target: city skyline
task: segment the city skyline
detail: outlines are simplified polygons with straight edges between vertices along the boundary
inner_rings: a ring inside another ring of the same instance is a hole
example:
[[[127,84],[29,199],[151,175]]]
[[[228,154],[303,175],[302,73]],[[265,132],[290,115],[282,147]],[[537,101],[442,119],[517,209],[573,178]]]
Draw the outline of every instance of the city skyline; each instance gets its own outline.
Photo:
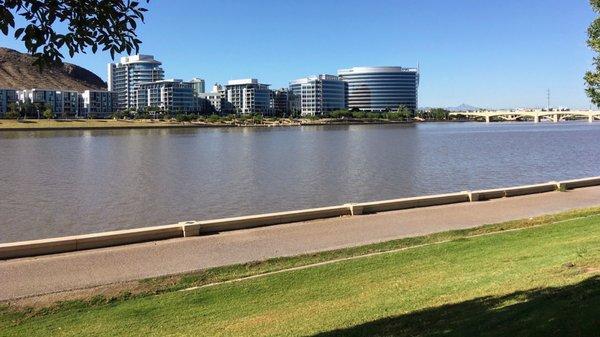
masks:
[[[576,3],[562,0],[522,3],[460,1],[450,4],[427,1],[416,3],[404,3],[397,1],[378,1],[375,6],[361,1],[346,1],[342,16],[336,1],[322,1],[317,14],[307,3],[275,2],[266,1],[259,4],[236,3],[232,1],[209,3],[182,2],[182,6],[172,6],[160,1],[150,2],[145,25],[139,26],[139,35],[143,42],[140,53],[156,55],[165,65],[165,78],[204,78],[207,86],[238,78],[259,78],[275,89],[288,86],[290,80],[318,74],[334,74],[337,69],[358,66],[400,65],[406,67],[420,66],[421,76],[419,95],[419,107],[454,106],[464,103],[480,107],[506,108],[529,107],[546,107],[546,89],[551,90],[551,105],[589,109],[590,103],[584,92],[583,74],[591,65],[593,53],[585,45],[587,24],[594,17],[586,1]],[[89,54],[65,60],[89,68],[106,81],[105,64],[112,61],[107,53]],[[0,40],[2,46],[24,51],[16,39],[2,36]],[[208,12],[229,13],[218,16],[204,15],[200,21],[194,20],[194,15]],[[265,26],[254,26],[258,21]]]

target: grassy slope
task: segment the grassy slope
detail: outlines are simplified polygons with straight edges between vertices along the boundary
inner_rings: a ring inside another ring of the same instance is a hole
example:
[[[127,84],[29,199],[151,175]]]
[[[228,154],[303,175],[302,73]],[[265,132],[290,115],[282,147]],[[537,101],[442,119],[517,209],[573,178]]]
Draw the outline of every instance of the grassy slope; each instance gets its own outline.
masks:
[[[186,292],[172,292],[96,305],[72,305],[32,315],[5,310],[0,316],[0,336],[78,336],[125,335],[129,336],[198,335],[214,336],[269,335],[378,335],[426,335],[446,333],[450,335],[577,335],[591,335],[600,322],[600,284],[596,273],[600,265],[600,215],[525,230],[470,238],[338,263]],[[574,262],[574,267],[563,266],[567,262]]]

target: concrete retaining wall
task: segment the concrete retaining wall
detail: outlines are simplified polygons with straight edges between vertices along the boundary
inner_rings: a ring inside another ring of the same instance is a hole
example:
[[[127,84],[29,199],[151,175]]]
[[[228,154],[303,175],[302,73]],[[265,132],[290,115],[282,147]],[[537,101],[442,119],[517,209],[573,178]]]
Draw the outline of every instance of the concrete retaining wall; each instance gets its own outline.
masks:
[[[497,189],[483,190],[469,192],[470,194],[470,201],[481,201],[499,198],[508,197],[531,194],[541,193],[554,191],[559,189],[559,182],[551,182],[547,183],[521,186]]]
[[[371,202],[349,204],[336,206],[256,215],[203,221],[189,221],[172,225],[151,227],[116,231],[49,239],[0,244],[0,259],[6,259],[66,252],[172,238],[198,235],[263,226],[304,221],[348,215],[356,215],[411,208],[466,202],[474,202],[483,200],[554,191],[558,190],[563,191],[570,189],[600,185],[600,177],[589,178],[497,189],[473,191]]]
[[[0,259],[4,259],[51,254],[96,248],[113,246],[179,237],[183,237],[183,228],[179,225],[168,225],[166,226],[161,226],[124,230],[81,235],[47,239],[27,241],[4,244],[0,244]]]
[[[419,207],[424,207],[438,205],[465,202],[469,202],[469,196],[468,192],[461,192],[459,193],[455,193],[418,197],[406,198],[365,203],[351,204],[352,210],[351,214],[355,215],[405,209]]]
[[[600,177],[592,177],[588,178],[578,179],[573,180],[569,180],[558,182],[560,190],[564,189],[565,190],[577,188],[595,186],[600,185]]]
[[[184,236],[193,236],[206,233],[210,233],[263,226],[320,219],[352,214],[347,204],[338,206],[283,212],[255,215],[230,218],[202,221],[182,223],[184,232]]]

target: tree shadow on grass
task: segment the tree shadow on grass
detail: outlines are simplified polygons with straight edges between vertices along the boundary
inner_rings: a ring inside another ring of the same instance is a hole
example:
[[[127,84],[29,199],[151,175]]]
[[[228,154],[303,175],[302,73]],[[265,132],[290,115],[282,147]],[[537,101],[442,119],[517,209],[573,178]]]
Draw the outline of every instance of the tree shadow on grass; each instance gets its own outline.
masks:
[[[600,276],[594,276],[577,284],[563,287],[536,289],[528,291],[521,291],[498,297],[483,297],[459,303],[446,305],[398,316],[385,318],[348,328],[319,333],[314,337],[351,336],[522,336],[600,336]]]

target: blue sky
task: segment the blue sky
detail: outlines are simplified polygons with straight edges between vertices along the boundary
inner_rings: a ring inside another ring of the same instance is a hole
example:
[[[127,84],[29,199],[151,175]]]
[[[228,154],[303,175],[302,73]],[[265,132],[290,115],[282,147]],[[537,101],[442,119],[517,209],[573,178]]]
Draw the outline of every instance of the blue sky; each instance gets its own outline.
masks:
[[[593,54],[585,44],[587,27],[594,17],[587,0],[279,0],[238,0],[196,1],[188,0],[151,0],[146,22],[138,31],[143,42],[141,53],[155,55],[163,64],[167,77],[189,79],[193,77],[205,77],[208,86],[216,82],[224,83],[229,79],[255,77],[275,88],[287,86],[289,80],[320,73],[335,73],[339,68],[368,65],[421,66],[421,79],[419,95],[420,106],[453,106],[464,102],[475,106],[500,108],[545,106],[547,87],[551,90],[551,105],[589,108],[589,102],[584,93],[583,74],[591,65]],[[112,61],[107,53],[76,55],[67,61],[86,67],[106,80],[106,63]],[[23,51],[22,47],[15,39],[1,36],[0,45]]]

